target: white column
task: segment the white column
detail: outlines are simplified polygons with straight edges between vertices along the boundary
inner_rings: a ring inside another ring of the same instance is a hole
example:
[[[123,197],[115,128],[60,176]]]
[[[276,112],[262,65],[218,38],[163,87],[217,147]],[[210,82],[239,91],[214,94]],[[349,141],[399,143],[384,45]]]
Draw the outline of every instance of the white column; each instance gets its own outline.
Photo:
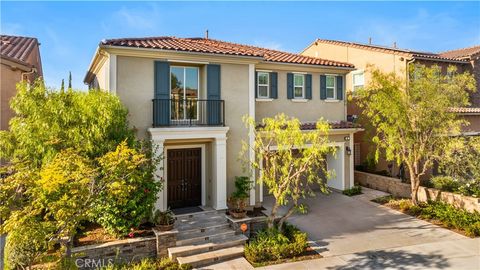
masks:
[[[117,55],[113,54],[110,54],[109,59],[109,89],[110,93],[115,94],[116,94],[117,86]]]
[[[227,187],[226,161],[226,138],[216,138],[213,144],[213,175],[214,183],[212,186],[212,199],[214,209],[219,210],[226,209]]]
[[[352,188],[354,185],[354,154],[355,156],[354,147],[354,133],[351,133],[349,134],[350,138],[349,142],[349,146],[351,153],[351,154],[349,157],[350,164],[349,169],[350,180],[349,183],[350,183],[348,188]]]
[[[155,155],[163,157],[159,164],[157,166],[154,177],[156,181],[163,181],[162,189],[157,195],[157,200],[155,204],[155,210],[165,211],[167,208],[167,189],[166,172],[165,168],[166,164],[165,159],[166,161],[166,155],[164,155],[164,140],[160,139],[154,139],[152,146],[155,152]]]
[[[256,92],[255,85],[255,64],[249,64],[249,116],[255,119],[255,90]],[[255,205],[256,201],[255,199],[256,181],[255,169],[250,165],[250,169],[251,179],[253,181],[251,190],[250,191],[250,202],[249,200],[250,205]],[[249,134],[249,145],[253,146],[255,137],[254,139],[253,127],[250,127]],[[250,164],[254,161],[255,157],[255,153],[251,147],[249,148],[249,154]]]

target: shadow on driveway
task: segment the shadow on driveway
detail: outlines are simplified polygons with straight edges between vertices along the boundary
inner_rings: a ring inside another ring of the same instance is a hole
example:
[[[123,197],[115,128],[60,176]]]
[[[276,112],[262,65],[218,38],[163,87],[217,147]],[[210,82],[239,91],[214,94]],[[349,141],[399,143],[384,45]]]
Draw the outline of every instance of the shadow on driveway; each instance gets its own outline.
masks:
[[[442,255],[434,254],[419,254],[402,251],[367,251],[361,253],[351,254],[352,258],[348,259],[342,255],[343,259],[347,261],[347,265],[341,266],[332,266],[325,268],[328,269],[342,270],[373,269],[394,269],[398,270],[417,269],[444,269],[450,267],[450,265],[447,260]]]

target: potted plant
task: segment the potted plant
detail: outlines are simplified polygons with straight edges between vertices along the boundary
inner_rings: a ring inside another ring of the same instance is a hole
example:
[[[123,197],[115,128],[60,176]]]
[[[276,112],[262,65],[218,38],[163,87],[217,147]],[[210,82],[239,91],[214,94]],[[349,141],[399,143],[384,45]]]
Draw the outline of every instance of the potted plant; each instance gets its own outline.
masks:
[[[236,190],[233,192],[228,201],[229,212],[232,217],[237,219],[246,217],[246,212],[247,200],[249,196],[249,190],[251,189],[251,185],[252,181],[249,180],[249,177],[243,176],[237,176],[235,182],[235,186]]]
[[[156,210],[153,217],[153,222],[155,226],[155,228],[161,231],[168,231],[173,229],[175,221],[175,216],[173,212],[169,209],[165,211]]]

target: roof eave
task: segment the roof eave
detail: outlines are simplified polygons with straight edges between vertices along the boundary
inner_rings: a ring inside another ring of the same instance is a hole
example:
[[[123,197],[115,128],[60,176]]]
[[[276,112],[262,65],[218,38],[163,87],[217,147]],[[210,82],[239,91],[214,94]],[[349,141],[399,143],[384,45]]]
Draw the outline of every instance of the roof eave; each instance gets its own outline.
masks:
[[[462,60],[448,59],[444,59],[434,58],[424,57],[420,56],[412,55],[413,58],[419,60],[431,61],[436,62],[445,62],[452,63],[465,64],[469,64],[469,61]]]

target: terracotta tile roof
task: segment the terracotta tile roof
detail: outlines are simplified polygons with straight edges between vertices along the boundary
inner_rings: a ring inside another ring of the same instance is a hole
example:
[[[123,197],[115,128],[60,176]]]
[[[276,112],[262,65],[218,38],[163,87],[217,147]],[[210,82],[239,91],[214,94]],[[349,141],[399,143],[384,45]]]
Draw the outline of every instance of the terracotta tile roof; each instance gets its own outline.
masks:
[[[39,45],[37,38],[16,36],[4,35],[0,35],[0,56],[9,60],[25,65],[30,66],[27,62],[27,58],[34,48]]]
[[[471,114],[469,113],[476,114],[480,114],[480,108],[476,107],[458,107],[456,108],[450,108],[449,111],[452,112],[462,114]]]
[[[458,49],[454,50],[446,51],[439,54],[444,57],[455,58],[469,58],[472,56],[480,53],[480,45],[476,45],[471,47]]]
[[[321,43],[337,45],[366,49],[379,52],[391,53],[396,54],[403,55],[415,58],[424,58],[433,60],[444,61],[450,61],[463,62],[467,63],[469,61],[462,60],[457,58],[429,52],[414,51],[412,50],[376,45],[359,43],[353,42],[349,42],[334,40],[318,39],[314,42],[321,42]]]
[[[362,127],[358,124],[350,122],[344,121],[338,121],[336,122],[329,122],[331,129],[345,129],[360,128]],[[302,123],[301,128],[303,130],[315,130],[316,128],[316,123],[311,122],[309,123]]]
[[[166,37],[127,38],[103,40],[100,45],[109,46],[116,46],[142,48],[157,49],[177,51],[187,52],[204,53],[229,55],[240,56],[261,57],[264,61],[273,62],[300,64],[353,68],[355,67],[352,64],[306,56],[275,50],[223,41],[213,39],[197,38],[181,38],[164,36]]]

